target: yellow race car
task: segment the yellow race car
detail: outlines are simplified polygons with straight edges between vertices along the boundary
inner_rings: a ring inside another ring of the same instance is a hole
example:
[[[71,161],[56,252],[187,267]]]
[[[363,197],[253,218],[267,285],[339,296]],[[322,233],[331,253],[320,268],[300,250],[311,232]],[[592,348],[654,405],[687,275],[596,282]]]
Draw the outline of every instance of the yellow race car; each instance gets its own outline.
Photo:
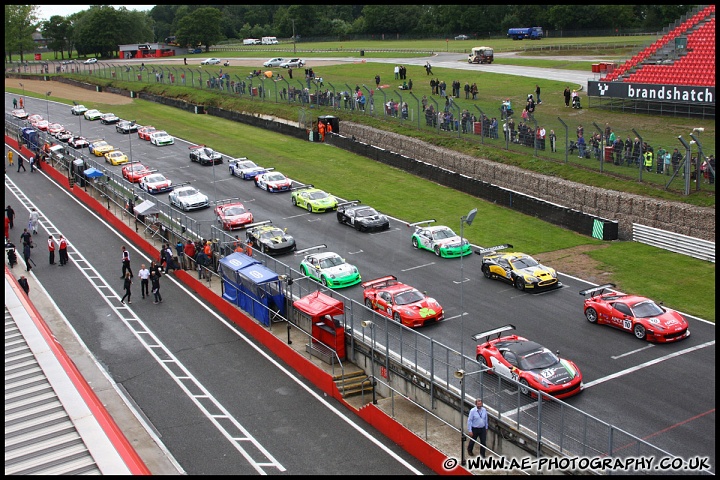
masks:
[[[129,162],[128,156],[118,150],[114,150],[105,154],[105,158],[107,162],[111,163],[113,165],[120,165],[125,164]]]
[[[104,155],[116,149],[105,141],[103,140],[98,140],[90,143],[88,147],[89,148],[89,152],[93,154],[98,157],[106,156]]]
[[[513,285],[519,290],[539,290],[549,288],[556,288],[562,286],[558,279],[556,270],[541,264],[529,255],[518,252],[499,253],[497,250],[513,247],[507,244],[474,252],[483,257],[481,270],[486,278],[503,280]]]

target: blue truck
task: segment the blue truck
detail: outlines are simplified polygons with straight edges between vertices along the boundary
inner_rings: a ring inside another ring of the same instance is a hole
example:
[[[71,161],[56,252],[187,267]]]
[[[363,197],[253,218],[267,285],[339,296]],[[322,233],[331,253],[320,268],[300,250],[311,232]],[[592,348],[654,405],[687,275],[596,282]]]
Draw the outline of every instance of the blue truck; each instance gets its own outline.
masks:
[[[526,28],[510,28],[508,31],[507,36],[515,40],[521,40],[525,38],[528,38],[532,40],[538,40],[543,38],[543,31],[542,27],[528,27]]]

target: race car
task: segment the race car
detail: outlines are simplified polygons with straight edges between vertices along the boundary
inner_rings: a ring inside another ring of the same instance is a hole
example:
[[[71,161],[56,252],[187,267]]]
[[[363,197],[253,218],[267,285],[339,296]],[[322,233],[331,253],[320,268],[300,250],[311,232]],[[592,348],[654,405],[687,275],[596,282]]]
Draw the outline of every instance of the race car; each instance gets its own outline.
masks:
[[[13,109],[11,113],[13,117],[23,120],[28,118],[29,114],[23,109]]]
[[[269,192],[279,192],[290,191],[293,181],[280,172],[271,171],[259,175],[255,177],[255,185],[260,188]]]
[[[100,118],[102,124],[108,125],[109,124],[114,124],[118,122],[120,120],[118,116],[117,116],[113,113],[103,113]]]
[[[502,333],[516,329],[513,325],[509,324],[504,326],[473,335],[472,338],[479,343],[476,348],[476,359],[481,365],[490,369],[489,373],[496,374],[519,383],[519,389],[522,394],[537,398],[537,394],[530,389],[561,399],[575,395],[581,392],[583,387],[582,374],[574,362],[559,357],[544,346],[515,334],[501,337]]]
[[[57,135],[61,133],[65,130],[64,126],[58,123],[51,123],[50,125],[49,123],[47,130],[50,135],[57,137]]]
[[[357,267],[348,263],[339,254],[332,252],[322,252],[305,255],[300,264],[300,268],[303,274],[319,282],[324,286],[330,288],[340,288],[347,287],[358,284],[361,280],[361,276]]]
[[[141,179],[145,176],[155,172],[155,170],[152,170],[148,167],[138,162],[132,162],[122,167],[122,176],[127,180],[132,183],[139,183]]]
[[[32,125],[36,123],[36,122],[41,120],[44,118],[39,114],[31,114],[33,115],[29,115],[26,119],[26,121]]]
[[[475,251],[476,254],[483,256],[481,270],[487,279],[501,279],[513,285],[519,290],[538,290],[563,286],[558,280],[556,269],[542,265],[529,255],[518,252],[497,253],[499,249],[512,248],[512,245],[507,244]]]
[[[188,185],[175,187],[169,196],[170,204],[175,206],[184,211],[194,210],[197,209],[209,207],[209,199],[207,195],[203,194],[194,187]]]
[[[199,163],[201,165],[210,165],[223,163],[223,157],[221,153],[215,151],[211,148],[201,145],[191,146],[189,156],[191,161]]]
[[[150,143],[159,146],[171,145],[174,144],[174,138],[164,131],[155,131],[150,134]]]
[[[89,147],[89,144],[86,138],[82,136],[73,136],[68,140],[68,144],[77,149],[80,149],[85,147]]]
[[[433,298],[427,296],[415,288],[399,282],[395,276],[389,275],[362,283],[364,303],[368,308],[405,326],[412,327],[421,327],[430,323],[438,322],[444,319],[443,307]]]
[[[668,343],[677,341],[687,338],[690,334],[687,321],[680,313],[656,303],[645,297],[620,293],[614,290],[615,284],[606,284],[580,291],[581,295],[590,297],[584,300],[584,311],[586,319],[592,324],[605,324],[627,332],[632,332],[637,339],[660,343]]]
[[[122,165],[128,163],[129,161],[128,157],[122,152],[118,150],[114,150],[109,152],[104,155],[107,163],[108,162],[113,165]]]
[[[71,114],[76,115],[82,115],[89,110],[88,109],[88,108],[81,104],[77,104],[72,107],[71,108]]]
[[[139,187],[149,193],[154,194],[172,191],[173,190],[172,181],[168,179],[163,175],[159,173],[153,173],[140,178]]]
[[[381,231],[389,229],[390,223],[388,217],[378,212],[372,207],[365,205],[359,205],[353,202],[345,202],[337,205],[337,216],[338,222],[351,226],[360,232]]]
[[[73,133],[67,130],[63,130],[54,136],[60,141],[64,143],[67,143],[74,135]]]
[[[267,168],[259,166],[254,162],[244,157],[232,160],[229,163],[229,170],[232,175],[240,177],[244,180],[252,180],[258,175],[265,173],[271,170]]]
[[[116,132],[124,134],[128,134],[137,132],[140,127],[137,123],[130,121],[125,120],[121,120],[116,123]]]
[[[90,120],[92,121],[97,120],[101,118],[103,114],[99,110],[95,109],[93,109],[85,111],[83,115],[86,120]]]
[[[138,130],[138,137],[143,140],[150,140],[150,134],[158,130],[155,127],[151,126],[143,126],[145,127],[140,127]]]
[[[41,119],[32,124],[33,127],[41,131],[47,131],[50,124],[47,120]]]
[[[429,223],[433,223],[434,219],[407,225],[410,227],[416,227],[411,237],[412,246],[417,249],[423,249],[432,251],[438,256],[445,258],[454,258],[467,255],[472,253],[471,245],[467,239],[462,239],[450,228],[446,226],[430,226]]]
[[[249,226],[246,232],[246,237],[249,242],[252,242],[255,248],[268,255],[279,255],[294,252],[297,248],[295,240],[292,236],[286,233],[287,228],[283,229],[272,225],[270,221],[266,221],[261,224],[253,224],[257,226]]]
[[[320,213],[334,210],[337,208],[338,202],[335,197],[322,190],[315,188],[311,185],[306,185],[297,189],[293,189],[291,193],[291,201],[293,205],[306,209],[312,213]]]
[[[254,221],[254,215],[248,210],[247,210],[241,202],[231,202],[217,205],[214,210],[218,222],[223,230],[233,230],[243,228],[250,224]]]
[[[116,149],[103,140],[95,140],[97,141],[90,142],[88,146],[89,152],[93,154],[98,157],[102,157],[107,153]]]

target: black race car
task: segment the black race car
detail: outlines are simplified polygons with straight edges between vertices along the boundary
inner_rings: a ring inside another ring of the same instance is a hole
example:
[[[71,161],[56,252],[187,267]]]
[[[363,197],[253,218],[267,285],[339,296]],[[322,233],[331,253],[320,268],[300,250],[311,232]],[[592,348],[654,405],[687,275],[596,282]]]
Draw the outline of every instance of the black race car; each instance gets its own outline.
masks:
[[[294,238],[286,233],[286,229],[282,229],[278,227],[271,225],[271,221],[267,221],[261,223],[249,225],[246,231],[246,237],[248,241],[252,243],[255,248],[268,255],[279,255],[294,252],[297,248]]]
[[[381,214],[371,207],[366,205],[358,205],[356,202],[338,203],[337,212],[337,218],[340,223],[349,225],[362,232],[381,231],[389,229],[390,224],[387,216]]]
[[[126,134],[133,133],[137,133],[139,127],[140,127],[137,123],[130,121],[124,120],[120,120],[116,125],[116,132]]]
[[[202,145],[189,147],[190,151],[189,156],[192,162],[197,162],[201,165],[206,165],[219,164],[223,163],[223,157],[220,153],[215,151],[211,148]]]

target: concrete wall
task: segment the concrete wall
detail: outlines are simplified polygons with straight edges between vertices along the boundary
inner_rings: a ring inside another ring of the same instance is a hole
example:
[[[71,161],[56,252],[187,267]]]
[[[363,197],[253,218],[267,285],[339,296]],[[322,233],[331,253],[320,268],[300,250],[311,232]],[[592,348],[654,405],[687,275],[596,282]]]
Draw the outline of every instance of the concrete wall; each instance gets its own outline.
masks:
[[[557,178],[535,173],[428,144],[419,140],[349,122],[342,122],[343,135],[385,149],[506,188],[514,190],[600,217],[618,221],[620,240],[632,240],[633,222],[644,225],[710,241],[715,241],[715,209],[656,199],[588,186]]]

